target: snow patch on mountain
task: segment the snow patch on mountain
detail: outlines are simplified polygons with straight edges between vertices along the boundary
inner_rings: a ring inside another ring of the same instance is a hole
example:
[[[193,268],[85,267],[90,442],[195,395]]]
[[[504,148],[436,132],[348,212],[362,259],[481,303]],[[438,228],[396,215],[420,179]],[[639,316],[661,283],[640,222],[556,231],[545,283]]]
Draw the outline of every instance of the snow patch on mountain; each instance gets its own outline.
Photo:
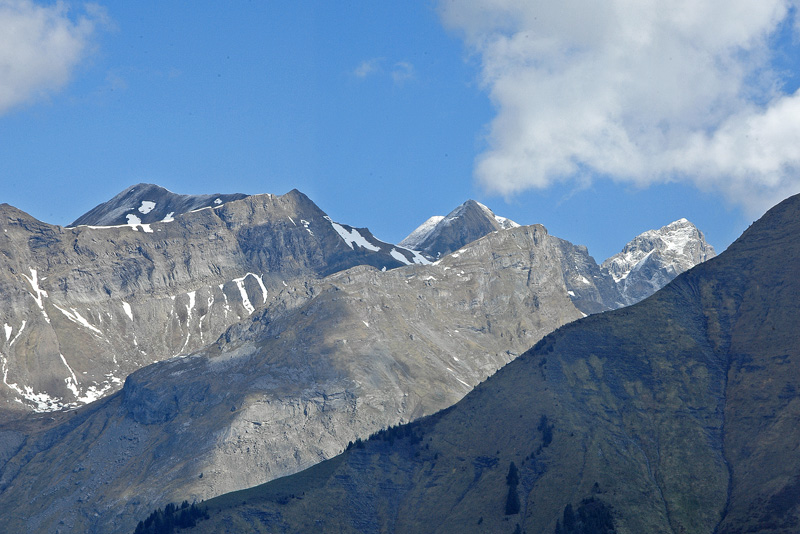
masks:
[[[151,212],[156,206],[156,203],[152,201],[142,201],[140,206],[138,209],[139,212],[143,214],[147,214]]]
[[[243,306],[250,316],[255,310],[255,308],[251,302],[246,290],[244,283],[245,279],[249,276],[253,276],[258,283],[262,292],[263,303],[266,303],[267,297],[267,289],[264,283],[261,275],[257,275],[249,272],[242,277],[234,279],[233,282],[236,284],[241,296]]]
[[[123,301],[122,303],[123,309],[125,313],[129,318],[132,322],[134,320],[132,312],[132,308],[128,302]]]
[[[409,265],[413,263],[407,259],[404,255],[399,252],[394,248],[392,248],[391,252],[390,250],[390,255],[394,258],[402,263]]]
[[[86,319],[74,308],[70,308],[71,312],[59,306],[54,304],[54,306],[66,316],[69,320],[86,328],[96,333],[96,334],[103,335],[103,332],[94,326]]]
[[[149,224],[143,224],[141,219],[136,215],[131,213],[126,215],[127,222],[127,226],[131,227],[134,231],[138,231],[137,226],[141,226],[142,230],[147,233],[151,233],[153,232]]]
[[[354,227],[349,231],[339,224],[334,222],[328,218],[328,220],[334,229],[350,248],[354,250],[354,245],[357,245],[368,250],[376,252],[381,251],[380,247],[374,245],[365,239]]]
[[[506,229],[518,227],[521,225],[510,219],[505,217],[497,216],[491,209],[479,202],[475,201],[475,202],[489,217],[493,218],[499,224],[502,229]]]
[[[46,322],[50,323],[50,319],[44,307],[43,299],[49,296],[47,292],[39,287],[38,272],[35,268],[29,268],[31,274],[31,278],[24,274],[22,275],[29,283],[36,294],[30,293],[45,318]]]
[[[397,244],[401,246],[413,250],[433,232],[436,227],[445,217],[438,215],[431,217],[427,220],[404,239]]]
[[[7,387],[15,392],[20,398],[14,399],[21,404],[25,404],[32,405],[33,412],[45,412],[62,408],[63,404],[62,398],[52,397],[46,393],[42,392],[36,392],[29,386],[20,387],[16,382],[9,382],[8,375],[9,373],[8,362],[5,356],[0,353],[0,367],[2,368],[3,382]]]
[[[413,254],[413,262],[417,264],[424,265],[430,265],[432,262],[420,254],[419,251],[403,248]]]
[[[26,324],[27,324],[27,320],[22,320],[21,325],[19,329],[13,339],[11,339],[9,343],[9,347],[13,346],[17,341],[25,328]]]
[[[95,384],[88,386],[85,391],[81,394],[75,373],[63,354],[58,353],[61,361],[66,368],[69,374],[63,381],[76,398],[76,402],[66,402],[62,397],[52,396],[45,392],[37,392],[30,386],[21,386],[15,382],[9,382],[9,373],[8,362],[5,356],[0,352],[0,366],[3,383],[17,394],[16,402],[29,405],[34,413],[41,413],[75,407],[93,402],[107,395],[112,388],[119,387],[122,383],[121,379],[110,374],[106,376],[107,379],[103,385]]]

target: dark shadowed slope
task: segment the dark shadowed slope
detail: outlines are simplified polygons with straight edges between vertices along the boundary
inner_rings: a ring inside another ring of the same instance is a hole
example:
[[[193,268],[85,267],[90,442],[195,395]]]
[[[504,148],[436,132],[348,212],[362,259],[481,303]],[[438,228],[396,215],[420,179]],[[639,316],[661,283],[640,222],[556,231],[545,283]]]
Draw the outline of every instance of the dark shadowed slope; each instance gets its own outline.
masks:
[[[773,208],[722,255],[687,272],[652,297],[632,307],[589,317],[559,329],[477,388],[453,408],[415,424],[382,435],[308,471],[249,490],[223,496],[208,502],[212,519],[198,523],[197,532],[515,532],[552,532],[609,531],[609,520],[616,532],[800,532],[800,427],[800,331],[797,311],[800,291],[800,197],[793,197]]]

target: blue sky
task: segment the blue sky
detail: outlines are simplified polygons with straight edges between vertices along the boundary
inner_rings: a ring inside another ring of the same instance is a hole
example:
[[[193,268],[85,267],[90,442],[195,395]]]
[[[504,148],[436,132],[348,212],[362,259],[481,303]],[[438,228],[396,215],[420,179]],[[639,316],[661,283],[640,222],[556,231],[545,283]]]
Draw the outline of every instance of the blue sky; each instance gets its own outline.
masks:
[[[380,239],[398,242],[431,215],[444,215],[470,197],[523,224],[543,223],[552,234],[586,245],[598,261],[616,252],[635,234],[685,216],[698,226],[717,249],[723,249],[770,205],[800,190],[800,114],[796,4],[790,1],[642,2],[637,11],[616,0],[599,9],[594,1],[576,0],[553,3],[507,0],[310,2],[46,2],[0,0],[0,72],[10,73],[0,80],[0,198],[48,223],[65,224],[134,183],[151,181],[178,193],[283,193],[297,187],[340,223],[369,227]]]

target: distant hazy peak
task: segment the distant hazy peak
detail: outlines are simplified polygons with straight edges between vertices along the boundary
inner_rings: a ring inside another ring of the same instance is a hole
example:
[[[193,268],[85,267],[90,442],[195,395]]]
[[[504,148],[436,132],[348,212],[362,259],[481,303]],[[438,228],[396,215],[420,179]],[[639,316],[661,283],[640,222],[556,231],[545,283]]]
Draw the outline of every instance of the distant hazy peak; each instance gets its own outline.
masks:
[[[217,207],[227,202],[248,197],[242,193],[226,194],[188,195],[177,194],[155,184],[140,183],[127,188],[109,200],[97,206],[74,221],[70,226],[88,225],[93,226],[110,226],[148,224],[156,222],[169,222],[181,214],[200,209]]]
[[[446,216],[432,216],[399,243],[400,246],[423,252],[434,258],[454,251],[469,243],[482,237],[493,231],[521,226],[510,219],[495,215],[493,211],[486,206],[474,200],[468,200],[453,210]]]
[[[617,282],[627,277],[636,266],[654,252],[658,252],[674,261],[686,266],[685,270],[716,255],[712,246],[706,242],[703,233],[693,224],[684,217],[658,229],[646,231],[636,237],[626,245],[621,252],[607,259],[602,263],[602,267],[607,269]]]

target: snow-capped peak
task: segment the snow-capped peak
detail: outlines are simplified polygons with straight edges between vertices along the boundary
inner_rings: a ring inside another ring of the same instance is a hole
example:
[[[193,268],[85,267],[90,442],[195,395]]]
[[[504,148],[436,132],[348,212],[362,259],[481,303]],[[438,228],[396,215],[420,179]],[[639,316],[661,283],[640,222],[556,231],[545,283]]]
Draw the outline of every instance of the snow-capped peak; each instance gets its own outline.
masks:
[[[491,209],[481,203],[476,201],[472,201],[485,212],[488,216],[493,218],[499,224],[502,229],[507,229],[521,226],[519,224],[510,219],[496,215]]]
[[[461,247],[494,231],[517,227],[520,225],[508,218],[496,216],[487,206],[473,200],[468,200],[453,210],[446,216],[434,216],[427,220],[399,243],[401,246],[428,254],[432,258],[454,251]]]
[[[418,245],[426,238],[445,217],[443,216],[437,215],[431,217],[400,242],[398,244],[403,247],[415,250]]]
[[[70,226],[79,226],[83,225],[100,227],[115,226],[132,226],[132,221],[139,221],[134,224],[145,224],[173,221],[175,216],[201,209],[218,207],[227,202],[242,199],[248,196],[244,194],[183,195],[174,193],[162,187],[152,184],[141,183],[128,188],[109,200],[97,206],[73,222]]]
[[[702,233],[688,219],[682,218],[655,230],[650,230],[642,233],[626,245],[621,252],[605,260],[601,267],[609,273],[617,284],[624,284],[623,294],[638,285],[650,283],[653,277],[665,277],[670,279],[704,261],[716,255],[712,246],[706,242]],[[664,285],[668,280],[658,280],[659,287]],[[635,296],[630,296],[629,302],[636,301]]]

